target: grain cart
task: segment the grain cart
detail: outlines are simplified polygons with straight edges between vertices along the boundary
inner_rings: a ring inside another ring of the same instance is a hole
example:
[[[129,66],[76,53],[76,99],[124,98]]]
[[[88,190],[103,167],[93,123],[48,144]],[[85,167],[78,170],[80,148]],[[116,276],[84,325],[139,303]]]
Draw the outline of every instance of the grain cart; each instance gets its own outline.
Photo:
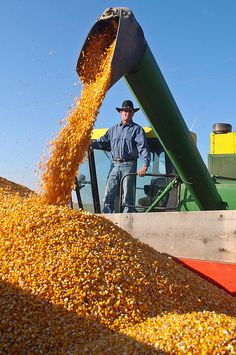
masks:
[[[116,44],[112,61],[112,87],[120,78],[124,78],[150,124],[150,128],[145,128],[152,156],[150,172],[143,178],[136,178],[136,199],[135,206],[137,213],[128,214],[120,213],[124,206],[121,199],[122,183],[120,188],[121,194],[117,196],[116,213],[105,216],[137,238],[158,250],[169,254],[233,294],[236,292],[236,195],[235,135],[229,124],[219,123],[215,124],[211,136],[211,146],[207,168],[197,148],[195,135],[189,131],[185,122],[145,39],[143,31],[129,8],[108,8],[98,19],[86,38],[77,63],[77,74],[83,76],[83,62],[91,37],[96,33],[102,34],[105,28],[116,34]],[[106,162],[110,160],[109,152],[104,151],[97,153],[91,152],[86,166],[80,167],[76,189],[79,207],[97,213],[101,212],[100,202],[106,181]],[[92,140],[104,134],[106,130],[94,130]],[[95,154],[105,154],[106,160],[100,155],[100,160]],[[92,203],[87,200],[89,189]]]

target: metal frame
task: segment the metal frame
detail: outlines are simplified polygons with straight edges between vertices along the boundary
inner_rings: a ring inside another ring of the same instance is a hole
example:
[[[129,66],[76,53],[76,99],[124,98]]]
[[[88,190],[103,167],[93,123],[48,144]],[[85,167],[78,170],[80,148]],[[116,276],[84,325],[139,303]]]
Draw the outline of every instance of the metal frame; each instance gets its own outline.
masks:
[[[97,180],[96,168],[95,163],[94,152],[95,151],[91,150],[88,157],[89,167],[90,174],[91,178],[91,186],[92,196],[94,207],[94,212],[97,213],[101,213],[100,201]]]
[[[101,211],[99,193],[97,181],[96,166],[95,167],[94,150],[90,150],[88,154],[89,172],[91,180],[89,183],[91,186],[92,199],[94,211],[96,213],[101,213]],[[75,190],[77,198],[79,208],[83,209],[83,205],[80,192],[81,188],[85,186],[86,185],[82,185],[80,188],[78,181],[78,180],[76,176],[75,183]]]
[[[173,180],[167,185],[165,189],[160,196],[158,196],[156,200],[153,202],[151,206],[149,206],[145,212],[149,212],[155,208],[157,203],[164,197],[164,195],[168,193],[174,186],[178,181],[180,181],[179,175],[169,174],[156,174],[148,173],[144,175],[147,176],[152,176],[169,178],[173,178]],[[126,177],[130,175],[134,175],[136,176],[139,174],[135,173],[131,173],[124,175],[121,179],[120,185],[119,200],[119,213],[122,213],[123,209],[126,207],[141,208],[138,205],[130,206],[122,203],[123,182]],[[157,208],[161,211],[165,211],[166,209],[165,207],[159,207]],[[175,211],[178,205],[178,204],[172,209]],[[167,209],[169,210],[171,209],[169,208]],[[145,208],[145,206],[142,207]]]

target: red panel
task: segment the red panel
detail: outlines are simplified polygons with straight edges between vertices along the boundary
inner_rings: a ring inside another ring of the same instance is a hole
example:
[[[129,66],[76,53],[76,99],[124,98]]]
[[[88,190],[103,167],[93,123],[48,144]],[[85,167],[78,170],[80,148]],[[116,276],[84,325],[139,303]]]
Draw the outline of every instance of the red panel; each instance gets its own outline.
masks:
[[[221,263],[219,262],[204,261],[185,259],[180,259],[181,263],[182,263],[193,271],[197,271],[201,276],[207,278],[211,282],[224,289],[232,295],[236,296],[236,264]]]

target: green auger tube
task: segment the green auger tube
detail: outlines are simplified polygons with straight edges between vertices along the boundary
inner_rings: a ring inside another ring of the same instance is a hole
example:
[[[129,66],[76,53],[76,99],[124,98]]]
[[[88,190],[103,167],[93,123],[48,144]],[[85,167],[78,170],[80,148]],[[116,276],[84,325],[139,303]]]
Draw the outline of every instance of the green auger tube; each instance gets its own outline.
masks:
[[[129,8],[109,8],[104,11],[90,31],[85,42],[79,57],[77,65],[77,72],[81,76],[83,58],[86,56],[86,49],[92,34],[96,32],[102,32],[106,26],[116,36],[116,45],[112,61],[112,86],[122,77],[124,77],[133,94],[137,100],[151,126],[164,148],[176,169],[181,179],[186,185],[189,191],[196,202],[200,210],[219,210],[227,208],[227,203],[223,202],[221,198],[202,158],[192,138],[189,130],[183,118],[149,47],[145,39],[142,29],[136,20],[132,12]]]

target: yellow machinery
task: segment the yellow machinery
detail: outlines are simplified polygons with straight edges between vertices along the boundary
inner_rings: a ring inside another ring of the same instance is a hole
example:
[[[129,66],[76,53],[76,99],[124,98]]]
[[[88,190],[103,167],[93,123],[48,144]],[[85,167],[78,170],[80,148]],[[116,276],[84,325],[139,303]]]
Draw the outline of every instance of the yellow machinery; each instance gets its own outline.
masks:
[[[210,136],[210,153],[208,157],[208,164],[210,173],[216,176],[223,176],[229,178],[236,178],[236,132],[232,132],[232,125],[223,123],[218,123],[213,126],[213,131]]]

